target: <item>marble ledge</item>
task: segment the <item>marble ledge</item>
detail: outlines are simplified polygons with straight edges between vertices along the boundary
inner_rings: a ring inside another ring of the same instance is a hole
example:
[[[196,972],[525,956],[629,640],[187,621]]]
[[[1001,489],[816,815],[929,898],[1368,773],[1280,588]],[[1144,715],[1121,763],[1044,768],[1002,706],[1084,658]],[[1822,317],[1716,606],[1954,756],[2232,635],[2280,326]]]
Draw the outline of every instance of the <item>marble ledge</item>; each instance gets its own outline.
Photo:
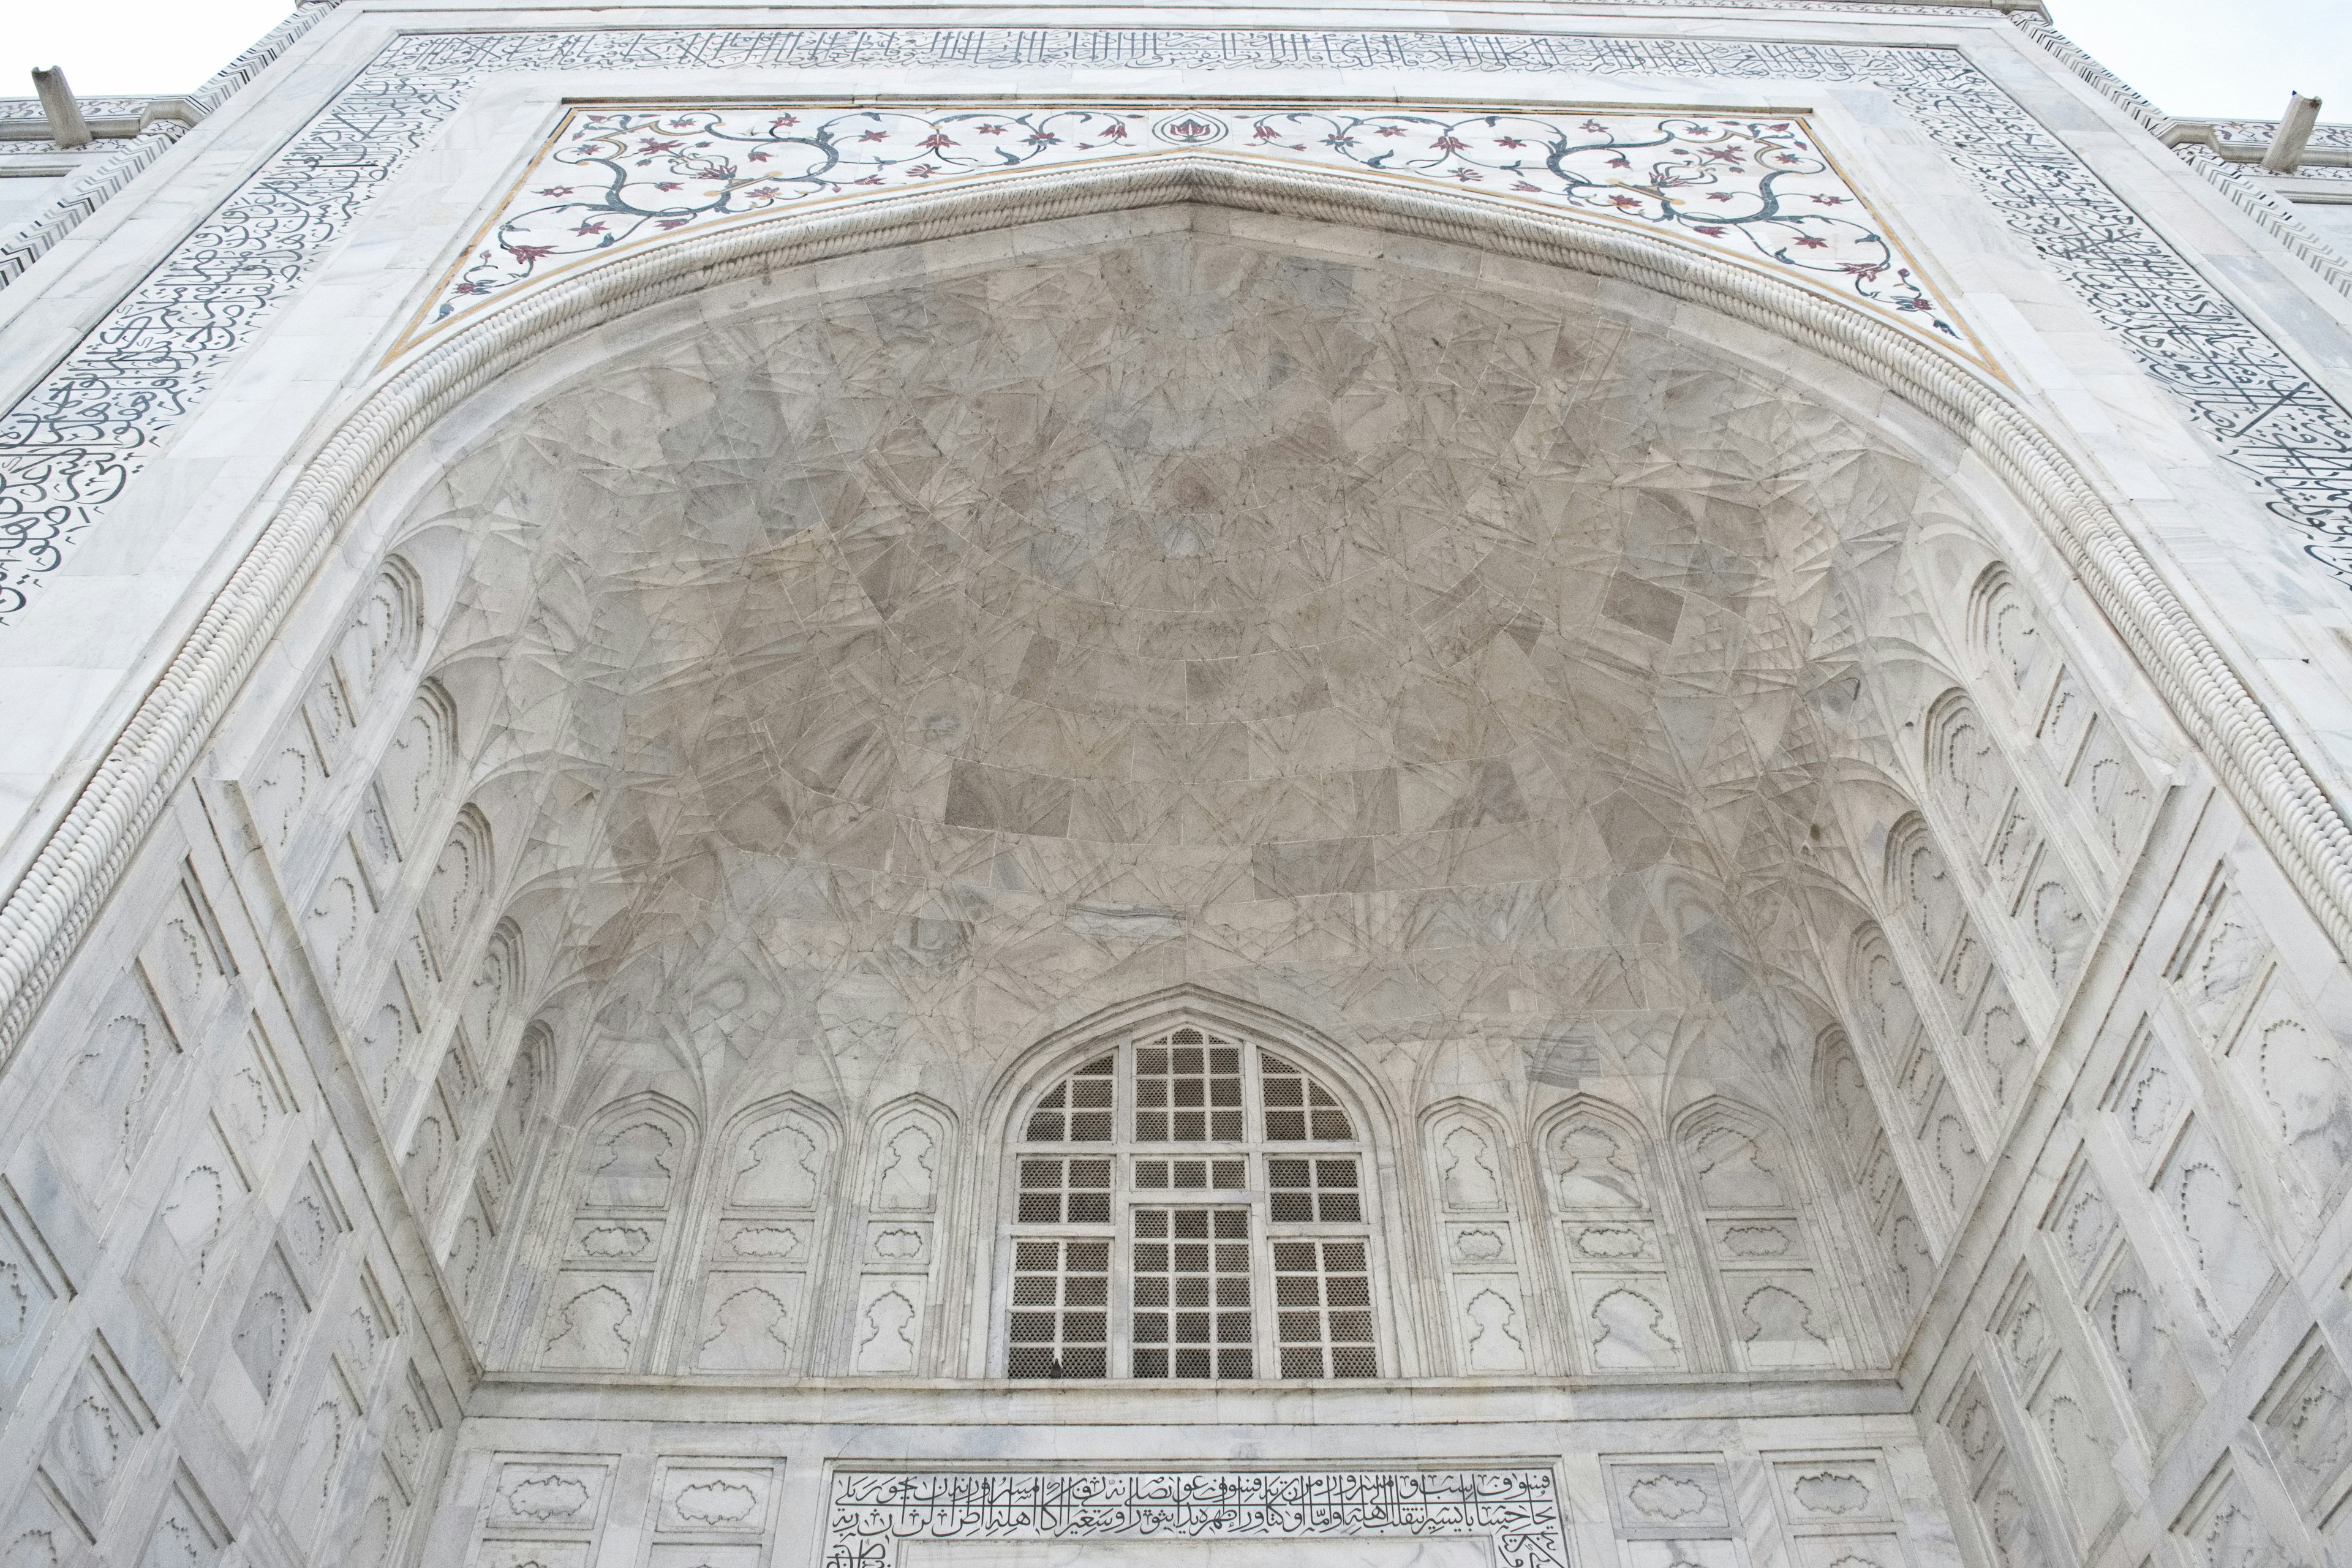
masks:
[[[467,1404],[468,1418],[692,1420],[831,1426],[1387,1426],[1833,1418],[1910,1415],[1914,1400],[1891,1375],[1880,1373],[1777,1376],[1756,1373],[1734,1385],[1711,1373],[1615,1382],[1587,1378],[1522,1381],[1396,1380],[1349,1387],[1160,1388],[1113,1382],[1097,1387],[1026,1385],[997,1380],[814,1379],[767,1384],[732,1378],[615,1376],[590,1382],[559,1373],[492,1373],[476,1385]]]

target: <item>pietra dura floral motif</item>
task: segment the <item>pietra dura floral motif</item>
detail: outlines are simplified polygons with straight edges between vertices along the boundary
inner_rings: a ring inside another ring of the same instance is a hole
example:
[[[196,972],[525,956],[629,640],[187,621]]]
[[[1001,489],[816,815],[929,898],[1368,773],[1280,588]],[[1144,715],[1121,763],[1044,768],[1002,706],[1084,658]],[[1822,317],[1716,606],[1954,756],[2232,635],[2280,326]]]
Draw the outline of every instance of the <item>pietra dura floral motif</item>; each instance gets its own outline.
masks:
[[[801,106],[574,109],[436,294],[426,313],[436,326],[532,279],[631,244],[792,206],[927,186],[992,174],[1202,149],[1422,182],[1629,225],[1790,271],[1950,346],[1968,342],[1953,316],[1838,171],[1804,119],[1591,112],[1571,108],[1515,113],[1327,106],[903,106],[848,109]]]
[[[986,71],[1061,68],[1421,70],[1547,78],[1640,74],[1867,84],[1881,89],[1973,183],[1990,208],[2064,280],[2231,462],[2256,484],[2312,558],[2352,584],[2352,416],[2021,106],[1957,49],[1715,39],[1393,32],[1142,29],[740,29],[546,30],[405,35],[392,43],[0,419],[0,625],[49,575],[201,398],[208,382],[308,278],[373,195],[449,120],[486,76],[554,70],[830,69],[877,73],[929,66]]]

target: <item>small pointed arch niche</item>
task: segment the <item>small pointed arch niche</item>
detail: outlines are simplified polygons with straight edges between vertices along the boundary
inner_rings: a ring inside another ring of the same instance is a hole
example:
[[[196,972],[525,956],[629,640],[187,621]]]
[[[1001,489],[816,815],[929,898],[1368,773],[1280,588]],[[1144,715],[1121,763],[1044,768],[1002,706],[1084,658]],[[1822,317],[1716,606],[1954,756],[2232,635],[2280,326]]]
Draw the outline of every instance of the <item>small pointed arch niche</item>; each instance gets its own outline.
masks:
[[[478,806],[470,802],[461,808],[429,873],[418,910],[437,964],[446,974],[454,967],[481,913],[494,873],[494,842],[488,819]]]
[[[445,1255],[445,1273],[480,1343],[488,1329],[500,1258],[508,1251],[512,1213],[519,1203],[527,1201],[542,1129],[551,1102],[556,1062],[552,1033],[546,1022],[535,1019],[524,1028],[470,1173],[467,1193]]]
[[[460,1004],[460,1021],[469,1048],[487,1071],[496,1070],[526,979],[524,947],[520,926],[510,915],[499,918],[472,967]]]
[[[1491,1106],[1456,1097],[1433,1105],[1421,1117],[1422,1140],[1439,1219],[1438,1246],[1446,1273],[1444,1304],[1458,1370],[1470,1375],[1522,1374],[1544,1370],[1557,1359],[1535,1307],[1534,1281],[1522,1160],[1502,1119]]]
[[[1989,856],[1994,874],[2000,872],[2003,844],[1995,837],[1998,832],[2032,841],[2030,826],[2021,832],[2007,821],[2015,787],[2008,759],[1993,738],[1986,719],[1968,692],[1955,687],[1936,699],[1927,710],[1922,755],[1929,798],[1941,808],[1981,869]]]
[[[456,701],[438,679],[428,679],[421,684],[392,735],[377,768],[376,784],[394,854],[404,858],[414,852],[417,834],[435,816],[456,768],[459,716]]]
[[[376,694],[389,685],[394,675],[415,658],[422,641],[425,621],[425,590],[420,574],[402,553],[389,554],[353,609],[350,622],[331,657],[354,713],[366,712]]]
[[[1779,1120],[1745,1102],[1717,1093],[1686,1109],[1675,1121],[1671,1142],[1686,1200],[1699,1220],[1699,1244],[1727,1343],[1740,1367],[1751,1371],[1833,1367],[1853,1364],[1844,1307],[1834,1281],[1835,1259],[1824,1252],[1810,1181],[1792,1141]]]
[[[826,1254],[826,1220],[834,1199],[843,1131],[832,1112],[800,1095],[786,1094],[751,1105],[733,1118],[719,1142],[705,1208],[716,1212],[701,1252],[683,1360],[688,1369],[706,1372],[787,1372],[806,1365],[809,1356],[816,1293],[813,1282]]]
[[[562,1229],[553,1239],[560,1250],[554,1283],[532,1331],[530,1362],[544,1368],[591,1371],[648,1371],[656,1363],[660,1288],[676,1248],[698,1148],[700,1125],[690,1110],[667,1096],[649,1092],[629,1096],[602,1108],[585,1125],[574,1143],[562,1200]]]
[[[1883,1270],[1883,1285],[1897,1323],[1915,1322],[1933,1287],[1937,1251],[1916,1204],[1896,1147],[1887,1133],[1865,1071],[1844,1030],[1832,1025],[1816,1038],[1814,1079],[1817,1105],[1863,1222],[1875,1243],[1874,1254]]]
[[[1381,1377],[1395,1365],[1396,1345],[1379,1300],[1382,1247],[1375,1150],[1362,1100],[1297,1033],[1226,1021],[1210,1009],[1175,1005],[1083,1030],[1076,1042],[1053,1048],[1007,1108],[991,1356],[992,1371],[1019,1379],[1319,1380]]]
[[[924,1096],[910,1096],[880,1108],[871,1120],[863,1186],[866,1206],[872,1215],[934,1215],[941,1209],[955,1152],[952,1115],[944,1107]]]
[[[960,1249],[954,1213],[963,1205],[951,1204],[958,1171],[955,1116],[938,1102],[917,1093],[879,1107],[867,1120],[856,1185],[857,1227],[851,1237],[856,1272],[855,1300],[849,1303],[847,1361],[850,1372],[868,1375],[907,1375],[929,1369],[940,1356],[942,1268]]]
[[[1551,1232],[1571,1306],[1570,1348],[1578,1370],[1596,1373],[1681,1370],[1692,1365],[1686,1326],[1691,1315],[1687,1281],[1678,1280],[1664,1235],[1657,1140],[1629,1110],[1596,1096],[1582,1093],[1550,1110],[1536,1125],[1536,1150]]]

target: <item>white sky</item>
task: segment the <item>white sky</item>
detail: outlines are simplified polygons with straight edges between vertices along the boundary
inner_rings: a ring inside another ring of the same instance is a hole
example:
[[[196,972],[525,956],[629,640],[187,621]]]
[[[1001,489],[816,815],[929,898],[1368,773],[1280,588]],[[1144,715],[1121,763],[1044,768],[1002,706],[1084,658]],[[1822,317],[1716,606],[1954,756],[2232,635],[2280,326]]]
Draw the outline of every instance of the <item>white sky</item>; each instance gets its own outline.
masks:
[[[2273,118],[2293,88],[2330,100],[2322,119],[2352,121],[2352,0],[2048,0],[2057,25],[2167,112],[2195,116]],[[61,63],[77,91],[102,96],[190,90],[278,21],[289,8],[282,0],[0,0],[0,97],[29,94],[29,68]]]

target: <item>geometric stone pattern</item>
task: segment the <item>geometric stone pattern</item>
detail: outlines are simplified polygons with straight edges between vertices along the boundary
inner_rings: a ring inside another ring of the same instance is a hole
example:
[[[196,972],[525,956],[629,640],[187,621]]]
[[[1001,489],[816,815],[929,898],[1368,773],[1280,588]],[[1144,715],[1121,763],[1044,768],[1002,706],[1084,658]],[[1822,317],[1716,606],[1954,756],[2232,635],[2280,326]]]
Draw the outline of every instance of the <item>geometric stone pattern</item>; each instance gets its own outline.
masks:
[[[1565,1568],[1570,1560],[1553,1471],[1500,1466],[1477,1471],[1134,1472],[839,1472],[833,1477],[823,1568],[890,1564],[897,1543],[913,1541],[1209,1541],[1465,1537],[1481,1542],[1502,1568]]]
[[[1134,30],[657,30],[422,35],[396,40],[0,421],[0,620],[23,602],[189,410],[215,373],[300,283],[372,194],[427,140],[484,72],[783,67],[879,72],[931,62],[974,69],[1034,70],[1066,64],[1235,69],[1302,65],[1342,70],[1391,67],[1481,73],[1639,72],[1871,83],[1885,88],[1975,182],[2004,222],[2035,247],[2234,464],[2270,493],[2269,510],[2306,535],[2305,551],[2339,575],[2352,575],[2352,416],[2001,89],[1955,50],[1809,44],[1427,33]]]
[[[1948,305],[1937,298],[1801,116],[1769,120],[1650,111],[1637,115],[1562,107],[1522,113],[1306,103],[1248,110],[1218,103],[1112,107],[1023,104],[953,107],[905,104],[878,108],[657,106],[569,110],[561,127],[436,293],[395,353],[521,285],[614,250],[733,220],[1000,173],[1194,149],[1392,178],[1578,214],[1739,257],[1831,290],[1944,346],[1966,342]]]

